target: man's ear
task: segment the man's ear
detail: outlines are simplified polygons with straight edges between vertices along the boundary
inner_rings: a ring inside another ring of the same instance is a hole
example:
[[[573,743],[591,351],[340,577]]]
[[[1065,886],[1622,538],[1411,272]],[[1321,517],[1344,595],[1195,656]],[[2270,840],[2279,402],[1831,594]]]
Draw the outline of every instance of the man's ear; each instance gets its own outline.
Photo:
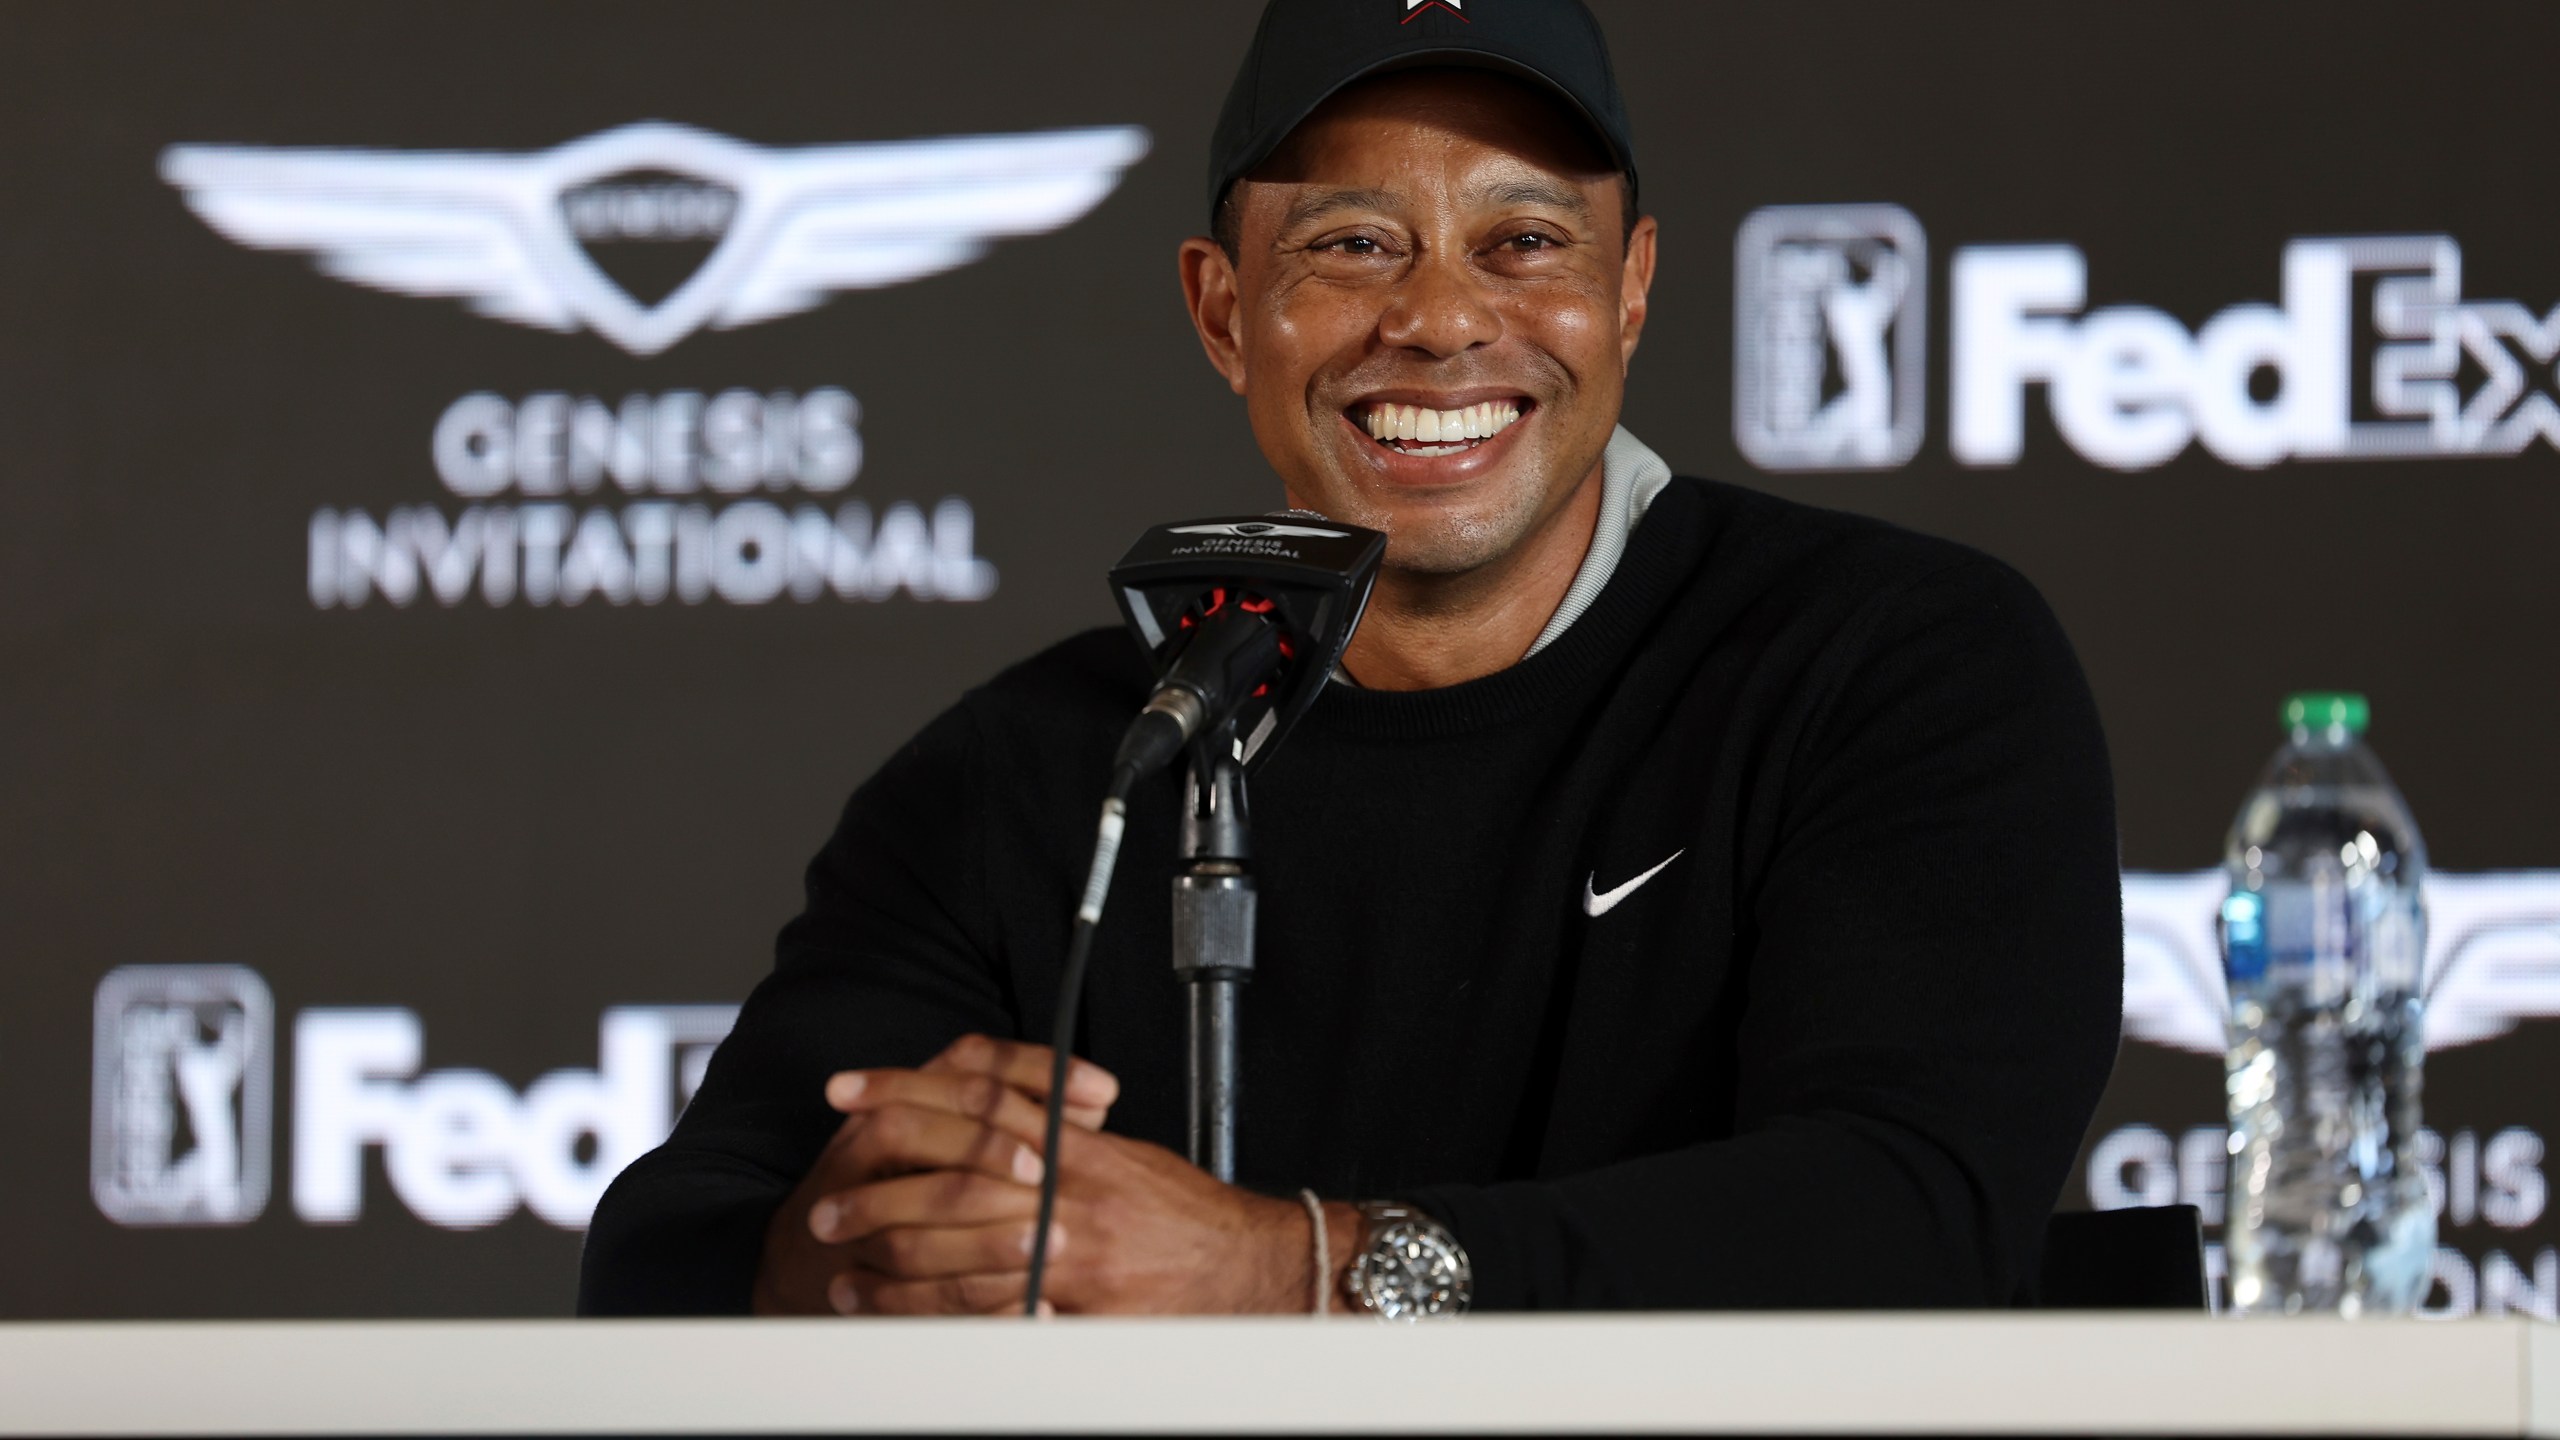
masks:
[[[1655,270],[1657,223],[1654,217],[1647,215],[1639,218],[1628,236],[1621,280],[1621,330],[1622,366],[1632,359],[1648,314],[1649,292]]]
[[[1187,308],[1208,359],[1239,396],[1245,392],[1246,369],[1238,323],[1240,311],[1236,267],[1216,241],[1196,236],[1182,243],[1177,260]]]

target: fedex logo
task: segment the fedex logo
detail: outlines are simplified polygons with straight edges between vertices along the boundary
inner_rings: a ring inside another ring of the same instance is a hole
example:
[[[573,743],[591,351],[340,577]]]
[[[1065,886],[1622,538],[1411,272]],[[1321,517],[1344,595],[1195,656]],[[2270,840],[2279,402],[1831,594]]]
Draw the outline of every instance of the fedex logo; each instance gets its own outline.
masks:
[[[392,1189],[405,1206],[432,1225],[460,1229],[495,1224],[523,1205],[554,1226],[583,1228],[607,1185],[620,1170],[665,1138],[735,1013],[728,1006],[608,1008],[601,1021],[599,1062],[595,1070],[563,1069],[540,1077],[521,1095],[489,1072],[456,1068],[420,1073],[425,1039],[419,1018],[407,1009],[308,1009],[297,1019],[293,1195],[294,1210],[307,1221],[343,1224],[361,1216],[364,1152],[379,1146]]]
[[[2294,240],[2283,250],[2280,303],[2242,302],[2218,312],[2191,333],[2166,312],[2131,304],[2085,312],[2089,264],[2069,245],[1975,247],[1958,252],[1951,271],[1953,365],[1950,448],[1958,461],[1980,467],[2013,464],[2022,452],[2025,391],[2042,384],[2056,428],[2073,448],[2097,464],[2128,470],[2157,466],[2194,443],[2228,464],[2253,468],[2285,460],[2518,453],[2537,437],[2560,446],[2560,409],[2553,388],[2560,351],[2560,309],[2540,317],[2516,302],[2464,300],[2459,246],[2446,235]]]
[[[543,1073],[520,1093],[493,1073],[467,1068],[425,1069],[425,1027],[416,1012],[400,1007],[305,1009],[292,1026],[292,1206],[301,1220],[328,1225],[356,1221],[365,1212],[365,1156],[379,1150],[392,1193],[417,1218],[446,1229],[487,1227],[525,1208],[555,1227],[582,1229],[613,1176],[667,1136],[736,1016],[733,1005],[615,1006],[602,1012],[597,1064]],[[276,1036],[269,990],[255,971],[236,965],[124,966],[102,979],[94,1001],[92,1196],[106,1217],[126,1226],[235,1225],[256,1220],[269,1198]]]
[[[2162,309],[2133,303],[2091,307],[2091,261],[2072,243],[1960,247],[1948,266],[1948,448],[1957,462],[1984,468],[2018,464],[2036,391],[2064,443],[2089,462],[2121,471],[2152,468],[2193,447],[2243,469],[2293,461],[2517,454],[2538,440],[2560,449],[2560,306],[2541,313],[2515,300],[2466,298],[2461,246],[2447,234],[2294,238],[2282,248],[2275,300],[2238,300],[2190,326]],[[1744,454],[1767,470],[1895,469],[1917,454],[1923,417],[1927,252],[1917,219],[1892,205],[1772,206],[1747,218],[1737,238],[1736,435]]]

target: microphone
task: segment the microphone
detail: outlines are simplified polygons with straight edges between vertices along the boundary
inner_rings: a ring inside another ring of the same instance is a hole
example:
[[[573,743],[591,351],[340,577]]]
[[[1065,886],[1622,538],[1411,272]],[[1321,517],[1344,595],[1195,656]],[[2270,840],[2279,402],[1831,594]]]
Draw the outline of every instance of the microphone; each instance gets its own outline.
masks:
[[[1384,533],[1330,520],[1314,512],[1293,509],[1266,516],[1215,517],[1157,526],[1144,533],[1109,573],[1123,616],[1155,665],[1159,680],[1124,739],[1113,768],[1133,780],[1162,768],[1194,742],[1222,746],[1249,769],[1268,756],[1329,679],[1364,612],[1387,545]]]
[[[1201,784],[1217,797],[1216,833],[1233,842],[1213,877],[1178,880],[1176,929],[1189,914],[1191,935],[1203,951],[1228,946],[1226,966],[1176,965],[1194,984],[1194,1160],[1200,1161],[1202,1056],[1211,1057],[1226,1144],[1221,1178],[1232,1178],[1234,987],[1251,963],[1252,886],[1241,870],[1243,773],[1271,752],[1329,679],[1365,610],[1385,552],[1386,535],[1294,509],[1267,516],[1216,517],[1159,526],[1145,532],[1109,573],[1123,616],[1155,665],[1157,684],[1118,748],[1059,982],[1041,1154],[1058,1155],[1068,1066],[1091,952],[1125,829],[1128,797],[1136,783],[1193,746]],[[1053,1162],[1044,1168],[1023,1304],[1025,1316],[1038,1315],[1060,1170]],[[1203,1034],[1203,994],[1226,1006]],[[1186,848],[1198,852],[1200,838],[1197,815],[1185,820]]]

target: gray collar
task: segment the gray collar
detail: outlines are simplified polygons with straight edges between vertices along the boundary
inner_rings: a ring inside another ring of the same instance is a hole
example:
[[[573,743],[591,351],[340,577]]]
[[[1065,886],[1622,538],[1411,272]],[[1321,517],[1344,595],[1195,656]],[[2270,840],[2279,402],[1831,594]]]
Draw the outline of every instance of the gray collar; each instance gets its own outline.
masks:
[[[1567,630],[1597,598],[1615,572],[1629,538],[1652,501],[1673,477],[1669,468],[1659,456],[1622,426],[1616,427],[1604,454],[1600,509],[1590,547],[1558,608],[1522,658],[1535,654]]]
[[[1629,538],[1652,501],[1673,477],[1666,462],[1621,425],[1616,427],[1604,453],[1600,509],[1590,546],[1559,606],[1522,658],[1535,654],[1567,630],[1597,598],[1615,572]],[[1336,684],[1357,684],[1339,664],[1331,677]]]

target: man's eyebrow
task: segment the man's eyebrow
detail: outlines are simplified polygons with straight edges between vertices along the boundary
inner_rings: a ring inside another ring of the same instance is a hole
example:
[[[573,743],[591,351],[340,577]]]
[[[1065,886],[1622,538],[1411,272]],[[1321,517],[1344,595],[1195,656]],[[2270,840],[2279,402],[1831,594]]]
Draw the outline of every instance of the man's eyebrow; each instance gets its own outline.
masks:
[[[1400,198],[1392,192],[1379,189],[1342,188],[1313,190],[1299,196],[1290,203],[1282,218],[1280,228],[1284,233],[1333,212],[1354,209],[1390,209],[1396,206]]]
[[[1595,212],[1578,187],[1545,178],[1523,177],[1493,183],[1473,192],[1476,204],[1497,207],[1542,207],[1564,211],[1587,222]],[[1281,217],[1280,228],[1283,234],[1337,212],[1347,210],[1392,210],[1402,205],[1404,197],[1393,191],[1375,188],[1330,188],[1309,190],[1292,200]]]
[[[1523,206],[1561,209],[1587,221],[1592,215],[1592,207],[1579,188],[1547,179],[1521,178],[1494,183],[1476,193],[1479,203],[1500,207]]]

